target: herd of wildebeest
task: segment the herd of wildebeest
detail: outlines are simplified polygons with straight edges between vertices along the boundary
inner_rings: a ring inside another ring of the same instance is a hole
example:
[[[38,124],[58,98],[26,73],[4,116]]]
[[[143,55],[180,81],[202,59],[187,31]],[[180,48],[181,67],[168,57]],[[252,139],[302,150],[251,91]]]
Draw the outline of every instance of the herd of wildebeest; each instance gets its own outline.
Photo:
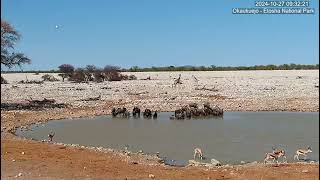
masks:
[[[198,104],[194,103],[190,104],[182,107],[174,111],[174,115],[171,116],[170,119],[180,119],[180,120],[200,117],[204,117],[213,116],[222,117],[223,115],[223,109],[222,109],[217,106],[211,107],[209,103],[205,103],[202,108],[199,108]],[[113,108],[112,111],[112,116],[115,117],[119,117],[126,118],[130,117],[130,113],[127,108],[123,107],[121,108]],[[156,110],[153,114],[150,109],[146,108],[142,113],[143,117],[146,118],[151,118],[156,119],[158,115]],[[140,117],[141,111],[141,109],[137,107],[134,107],[132,111],[132,116],[135,117]]]

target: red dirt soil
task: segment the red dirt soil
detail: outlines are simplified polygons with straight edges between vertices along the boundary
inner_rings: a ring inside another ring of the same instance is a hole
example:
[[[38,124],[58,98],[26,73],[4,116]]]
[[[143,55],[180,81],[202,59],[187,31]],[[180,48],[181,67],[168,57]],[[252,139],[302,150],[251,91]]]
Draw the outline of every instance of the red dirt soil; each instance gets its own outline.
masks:
[[[10,179],[22,173],[21,179],[42,179],[46,178],[61,179],[150,179],[148,174],[153,174],[156,179],[319,179],[319,166],[314,164],[283,164],[278,167],[268,165],[268,166],[261,165],[253,166],[235,166],[232,168],[220,168],[208,169],[192,167],[180,168],[175,167],[142,165],[143,164],[131,164],[122,160],[111,153],[106,153],[94,152],[86,149],[74,148],[51,144],[28,140],[24,140],[15,138],[2,138],[1,143],[1,179]]]

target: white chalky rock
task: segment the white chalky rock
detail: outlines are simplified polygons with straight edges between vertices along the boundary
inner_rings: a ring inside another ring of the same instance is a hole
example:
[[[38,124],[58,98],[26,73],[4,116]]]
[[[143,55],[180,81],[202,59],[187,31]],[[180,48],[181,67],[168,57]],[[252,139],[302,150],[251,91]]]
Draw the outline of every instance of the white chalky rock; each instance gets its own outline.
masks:
[[[215,165],[216,166],[220,166],[221,164],[218,160],[214,159],[211,159],[211,164]]]
[[[149,174],[149,178],[154,179],[155,177],[155,175],[151,174]]]
[[[14,177],[16,178],[23,176],[22,175],[22,173],[19,173],[19,174]]]

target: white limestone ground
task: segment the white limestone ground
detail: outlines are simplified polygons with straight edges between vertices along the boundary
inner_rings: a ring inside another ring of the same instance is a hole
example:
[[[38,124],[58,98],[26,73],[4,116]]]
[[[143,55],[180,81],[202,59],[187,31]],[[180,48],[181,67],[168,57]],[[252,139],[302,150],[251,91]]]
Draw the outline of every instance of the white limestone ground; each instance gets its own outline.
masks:
[[[205,72],[201,71],[195,72],[126,72],[124,74],[137,76],[138,80],[96,83],[92,82],[88,83],[56,82],[46,82],[43,84],[18,84],[17,82],[21,80],[41,80],[42,74],[36,75],[31,73],[27,74],[16,73],[14,74],[1,74],[10,84],[1,84],[1,103],[26,102],[30,98],[40,100],[44,98],[54,99],[59,103],[67,103],[77,107],[102,107],[108,102],[123,102],[127,108],[131,108],[138,105],[141,109],[148,108],[160,111],[172,111],[181,106],[192,102],[201,103],[208,102],[221,107],[226,111],[306,111],[319,112],[319,70],[278,70],[276,71],[215,71]],[[180,73],[183,84],[172,87],[173,82],[173,78],[177,78]],[[101,94],[101,100],[97,101],[81,101],[81,99],[100,96]],[[140,80],[146,78],[150,76],[151,80]],[[53,74],[59,79],[61,79],[57,74]],[[194,76],[199,80],[197,83],[193,76]]]

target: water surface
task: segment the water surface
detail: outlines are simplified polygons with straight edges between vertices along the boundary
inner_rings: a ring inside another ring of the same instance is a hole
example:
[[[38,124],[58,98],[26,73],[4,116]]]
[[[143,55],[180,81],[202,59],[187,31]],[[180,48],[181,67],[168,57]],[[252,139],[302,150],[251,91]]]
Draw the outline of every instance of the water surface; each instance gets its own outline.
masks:
[[[287,154],[288,162],[293,161],[294,152],[299,148],[305,148],[310,145],[313,151],[308,157],[309,159],[319,161],[319,113],[276,112],[225,112],[223,119],[221,118],[213,118],[186,120],[168,120],[172,113],[158,113],[158,119],[137,119],[131,118],[127,119],[113,118],[110,116],[101,116],[90,119],[86,118],[80,119],[50,121],[42,125],[32,125],[29,131],[18,129],[16,133],[19,135],[40,140],[45,139],[50,131],[54,131],[55,135],[54,140],[58,142],[83,145],[108,147],[118,149],[123,149],[126,144],[130,146],[129,150],[134,151],[143,150],[147,153],[151,153],[160,152],[161,156],[174,161],[175,164],[185,164],[188,160],[193,158],[193,151],[195,147],[201,148],[204,152],[207,162],[214,158],[224,163],[238,164],[241,161],[262,161],[266,152],[272,151],[272,146],[285,149]]]

